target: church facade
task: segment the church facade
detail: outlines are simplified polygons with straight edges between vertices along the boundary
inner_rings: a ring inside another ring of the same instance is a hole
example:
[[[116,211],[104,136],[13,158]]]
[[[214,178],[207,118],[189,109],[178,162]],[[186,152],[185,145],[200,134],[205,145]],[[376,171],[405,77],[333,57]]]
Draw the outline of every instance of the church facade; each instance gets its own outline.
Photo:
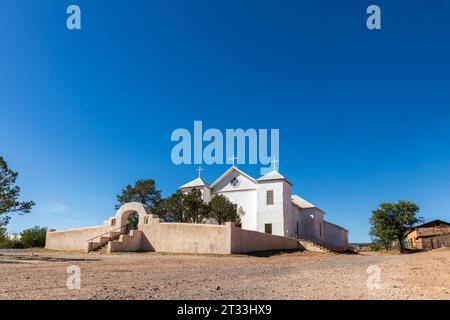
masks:
[[[266,233],[293,238],[309,240],[335,249],[344,250],[348,247],[348,230],[342,227],[329,222],[324,219],[325,212],[297,195],[292,195],[292,183],[275,169],[257,180],[236,167],[232,166],[210,186],[200,177],[181,186],[180,191],[187,192],[195,188],[201,191],[204,202],[208,202],[216,195],[221,194],[227,197],[236,207],[241,217],[242,229]]]

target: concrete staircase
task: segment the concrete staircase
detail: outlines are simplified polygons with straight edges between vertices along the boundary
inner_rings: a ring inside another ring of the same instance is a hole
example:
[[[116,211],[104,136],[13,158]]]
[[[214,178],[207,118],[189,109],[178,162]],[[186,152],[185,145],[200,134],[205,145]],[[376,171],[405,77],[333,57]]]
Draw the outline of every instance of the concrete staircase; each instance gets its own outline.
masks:
[[[330,253],[335,254],[338,252],[330,248],[320,244],[317,242],[311,240],[303,239],[298,239],[299,243],[305,250],[314,252],[325,253]]]
[[[131,230],[130,234],[124,234],[120,235],[118,239],[116,240],[109,241],[106,249],[106,253],[117,252],[135,252],[140,250],[142,237],[143,232],[139,230]]]
[[[88,245],[87,251],[88,253],[93,252],[99,252],[106,251],[102,249],[105,249],[110,241],[117,239],[123,234],[119,231],[112,231],[95,239],[95,241],[89,242]]]

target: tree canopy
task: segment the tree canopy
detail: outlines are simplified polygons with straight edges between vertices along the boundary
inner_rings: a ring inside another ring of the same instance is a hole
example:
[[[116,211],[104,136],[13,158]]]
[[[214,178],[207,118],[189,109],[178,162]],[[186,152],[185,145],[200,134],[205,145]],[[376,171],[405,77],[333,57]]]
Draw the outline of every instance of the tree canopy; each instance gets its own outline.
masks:
[[[161,199],[161,191],[156,188],[155,181],[151,179],[145,180],[138,180],[134,186],[128,185],[123,189],[121,194],[117,195],[117,199],[118,203],[115,207],[116,210],[120,208],[123,204],[131,202],[138,202],[143,204],[152,209],[158,204]]]
[[[123,189],[121,194],[116,196],[119,203],[115,207],[117,210],[122,205],[129,202],[138,202],[143,204],[150,208],[151,212],[155,214],[169,222],[192,223],[203,223],[208,219],[214,219],[217,223],[222,224],[226,222],[234,222],[238,227],[241,223],[240,216],[244,214],[243,210],[238,211],[235,205],[222,195],[215,195],[209,203],[205,203],[202,198],[202,194],[200,190],[194,188],[188,192],[183,192],[179,190],[166,198],[161,198],[161,191],[156,188],[155,181],[151,179],[145,180],[138,180],[134,186],[128,185]]]
[[[219,224],[223,224],[226,222],[235,222],[240,225],[240,217],[237,211],[236,205],[231,202],[223,195],[216,195],[211,199],[210,204],[210,210],[209,217],[215,219]]]
[[[152,213],[156,214],[167,221],[171,222],[190,223],[202,223],[208,219],[213,219],[219,224],[223,224],[226,222],[235,222],[237,226],[241,224],[240,215],[237,211],[236,206],[223,195],[215,195],[208,204],[204,202],[200,191],[196,189],[192,189],[189,193],[184,193],[179,190],[165,199],[162,199],[155,207]],[[245,214],[241,208],[240,214]]]
[[[195,223],[201,223],[209,217],[209,205],[202,200],[202,196],[200,191],[196,189],[192,189],[192,190],[183,196],[183,204],[185,208],[185,214],[186,222]]]
[[[423,218],[416,216],[420,209],[418,205],[409,201],[402,200],[396,203],[382,203],[377,209],[372,212],[372,215],[369,221],[371,225],[370,235],[375,241],[383,244],[387,247],[390,247],[393,241],[398,240],[400,246],[400,250],[403,251],[404,245],[403,241],[408,231],[417,224],[423,222]]]
[[[16,180],[19,174],[9,168],[5,160],[0,155],[0,226],[4,226],[8,223],[10,218],[10,214],[14,213],[23,214],[29,213],[35,204],[33,201],[23,202],[19,201],[20,193],[20,187],[16,185]]]
[[[30,248],[45,247],[47,228],[42,228],[38,226],[28,229],[25,230],[20,233],[20,241],[24,249],[25,248]]]
[[[176,222],[188,222],[188,219],[186,215],[187,211],[184,201],[186,196],[179,190],[173,194],[165,200],[165,213],[164,211],[165,216],[164,218],[169,221]]]

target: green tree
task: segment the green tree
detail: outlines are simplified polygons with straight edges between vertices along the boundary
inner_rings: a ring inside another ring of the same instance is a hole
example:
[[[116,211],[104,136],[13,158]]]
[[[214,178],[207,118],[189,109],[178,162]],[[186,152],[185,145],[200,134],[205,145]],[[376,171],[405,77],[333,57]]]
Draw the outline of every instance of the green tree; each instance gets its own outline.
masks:
[[[0,226],[0,248],[9,249],[17,249],[22,247],[22,246],[17,236],[15,237],[10,237],[7,232],[6,228]]]
[[[161,198],[154,206],[151,212],[152,214],[156,214],[157,215],[161,218],[165,220],[168,220],[167,211],[167,198]]]
[[[117,196],[117,201],[120,203],[115,206],[116,210],[120,208],[123,204],[131,202],[138,202],[143,204],[147,206],[151,211],[161,199],[161,191],[156,189],[155,181],[151,179],[145,180],[138,180],[134,186],[128,185],[123,189],[121,194]]]
[[[33,201],[23,202],[19,202],[20,191],[20,187],[16,185],[16,180],[19,174],[9,168],[5,160],[0,155],[0,226],[4,226],[8,223],[10,218],[10,214],[14,213],[23,214],[29,213],[35,204]]]
[[[216,220],[218,224],[222,225],[226,222],[235,222],[236,224],[240,224],[240,217],[238,214],[236,206],[231,202],[223,195],[216,195],[211,199],[210,204],[210,211],[208,216]]]
[[[192,189],[189,193],[183,195],[183,203],[185,210],[185,214],[186,222],[197,223],[202,223],[204,219],[209,217],[210,210],[209,205],[204,202],[201,195],[200,191],[196,189]]]
[[[370,236],[377,242],[384,244],[387,248],[391,247],[391,243],[396,240],[398,240],[401,252],[404,248],[404,244],[403,240],[408,230],[409,230],[417,224],[423,222],[423,218],[415,216],[420,210],[419,206],[412,202],[403,200],[396,203],[382,203],[377,209],[372,212],[372,215],[369,221],[371,225]]]
[[[20,243],[21,241],[23,247],[26,248],[45,247],[47,228],[41,228],[37,226],[30,229],[23,230],[20,234]]]
[[[8,238],[7,235],[7,231],[5,227],[1,226],[0,227],[0,245],[5,242]]]
[[[167,198],[165,202],[166,204],[166,216],[168,221],[184,223],[188,221],[187,213],[188,209],[186,208],[185,201],[186,196],[179,189],[178,191]]]

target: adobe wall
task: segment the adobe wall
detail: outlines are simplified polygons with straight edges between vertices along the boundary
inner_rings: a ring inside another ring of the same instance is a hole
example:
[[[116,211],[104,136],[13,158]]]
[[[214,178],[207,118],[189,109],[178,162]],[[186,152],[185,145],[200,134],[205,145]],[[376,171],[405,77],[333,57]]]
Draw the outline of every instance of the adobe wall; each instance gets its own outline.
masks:
[[[280,236],[254,231],[244,230],[235,226],[231,223],[227,223],[226,227],[230,235],[229,237],[230,243],[230,253],[244,253],[275,250],[288,249],[295,249],[299,248],[298,240],[297,239]]]
[[[142,238],[142,251],[170,252],[175,253],[193,253],[226,254],[230,253],[228,235],[225,226],[201,224],[177,223],[167,223],[151,214],[147,223],[142,226],[143,237]]]
[[[140,210],[139,229],[134,231],[129,235],[121,235],[119,239],[108,243],[107,252],[140,251],[148,251],[182,253],[196,253],[219,254],[241,253],[285,249],[293,249],[300,248],[296,239],[253,231],[245,230],[235,227],[232,222],[225,225],[192,224],[186,223],[166,223],[155,215],[148,214],[136,204],[125,204],[118,212],[116,216],[109,219],[102,226],[59,231],[48,230],[46,248],[53,250],[86,250],[88,240],[113,230],[117,230],[118,225],[122,226],[129,212]]]
[[[338,226],[324,220],[324,226],[325,240],[326,246],[338,251],[344,251],[348,249],[348,231],[342,227]]]
[[[420,238],[416,240],[416,246],[418,249],[429,250],[435,249],[443,247],[450,247],[450,234],[445,234],[447,235],[439,235],[430,237],[426,237]]]
[[[142,240],[142,251],[170,252],[177,253],[196,253],[219,254],[242,253],[286,249],[295,249],[299,248],[298,243],[296,239],[272,235],[255,231],[244,230],[234,226],[233,222],[225,225],[190,224],[184,223],[167,223],[163,221],[155,216],[151,216],[147,223],[142,228],[143,235]]]
[[[87,240],[97,236],[102,233],[107,232],[105,226],[98,226],[96,227],[91,227],[59,231],[55,231],[49,230],[46,236],[46,244],[45,248],[52,250],[64,250],[71,251],[69,250],[78,251],[82,250],[84,251],[87,247]]]
[[[119,240],[111,241],[108,243],[107,249],[107,253],[116,252],[135,252],[142,251],[142,244],[143,232],[138,230],[132,230],[129,235],[121,235]]]

